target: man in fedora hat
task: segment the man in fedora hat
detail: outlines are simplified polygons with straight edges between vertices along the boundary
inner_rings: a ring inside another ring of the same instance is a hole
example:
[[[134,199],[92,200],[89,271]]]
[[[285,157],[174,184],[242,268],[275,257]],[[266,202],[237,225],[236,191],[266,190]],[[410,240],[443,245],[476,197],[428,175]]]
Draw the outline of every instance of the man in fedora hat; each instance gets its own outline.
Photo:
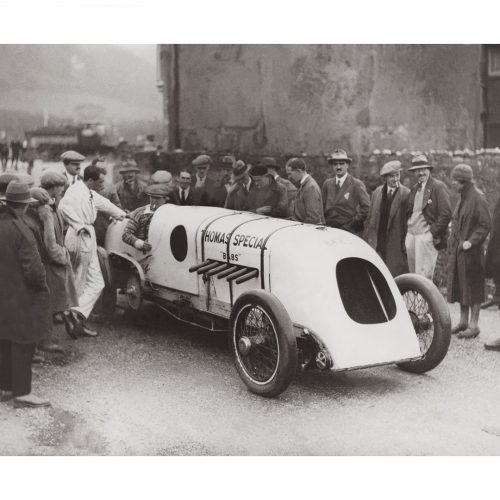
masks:
[[[301,158],[291,158],[287,163],[285,167],[289,180],[298,186],[291,213],[291,219],[306,223],[321,225],[325,223],[323,212],[323,202],[320,188],[311,175],[307,173],[305,161]]]
[[[432,280],[439,250],[446,248],[447,230],[451,217],[451,211],[449,193],[444,183],[432,177],[431,172],[432,166],[424,154],[418,154],[412,158],[410,170],[415,174],[417,182],[412,188],[409,196],[407,209],[408,229],[405,242],[409,268],[410,272],[419,274]]]
[[[65,311],[63,316],[68,334],[74,338],[79,335],[96,336],[98,332],[88,329],[85,324],[104,287],[104,281],[99,263],[94,225],[98,211],[105,212],[108,216],[118,219],[124,219],[125,212],[98,193],[104,182],[104,176],[97,166],[90,165],[85,169],[83,182],[76,182],[69,187],[61,201],[59,207],[68,227],[65,239],[65,245],[69,250],[74,270],[78,300],[78,306]]]
[[[119,172],[122,176],[122,180],[115,185],[122,208],[127,211],[132,211],[146,204],[148,199],[148,198],[144,191],[148,185],[137,177],[140,171],[135,161],[129,160],[123,162]]]
[[[225,204],[225,208],[236,210],[248,211],[248,197],[251,190],[255,189],[255,184],[248,172],[249,168],[242,160],[238,160],[235,164],[232,175],[233,177],[234,185],[228,193]]]
[[[214,205],[213,194],[215,185],[213,180],[209,178],[208,174],[213,160],[207,155],[203,154],[198,156],[192,161],[192,165],[195,169],[195,174],[192,185],[193,191],[193,205],[204,206],[210,206]]]
[[[287,218],[289,214],[287,194],[285,186],[280,183],[276,182],[274,178],[269,174],[266,166],[261,164],[250,167],[249,174],[255,184],[255,188],[250,191],[247,200],[247,204],[248,210],[258,214],[267,215],[271,217],[283,218]]]
[[[483,193],[476,188],[473,181],[473,170],[468,164],[458,164],[453,169],[451,175],[453,190],[460,194],[460,200],[453,213],[450,237],[448,241],[448,276],[447,297],[449,303],[460,302],[461,314],[459,323],[452,329],[452,333],[456,333],[458,338],[473,338],[480,334],[478,323],[481,304],[484,300],[485,292],[484,243],[490,231],[491,221],[487,201]]]
[[[230,155],[225,155],[222,159],[221,171],[221,175],[219,181],[215,184],[213,194],[213,201],[215,206],[224,207],[227,196],[233,185],[232,173],[236,162],[234,156]]]
[[[29,203],[36,201],[31,196],[28,184],[13,181],[8,184],[4,200],[5,204],[0,206],[0,290],[0,402],[14,398],[14,407],[35,407],[50,406],[49,402],[32,394],[31,384],[32,374],[31,365],[36,345],[43,337],[44,331],[40,324],[40,312],[49,306],[49,295],[45,272],[33,234],[26,225],[23,218]]]
[[[374,248],[384,261],[394,277],[409,271],[406,256],[405,240],[407,227],[406,208],[410,190],[400,184],[400,174],[402,167],[401,162],[397,160],[392,160],[383,165],[380,174],[384,181],[384,184],[376,188],[372,195],[363,238]]]
[[[158,208],[171,200],[172,189],[168,186],[164,184],[155,184],[147,187],[145,192],[149,197],[150,203],[137,209],[129,215],[129,220],[122,236],[122,240],[129,245],[145,253],[152,250],[151,244],[147,241],[150,222],[154,213]]]
[[[345,151],[337,148],[327,159],[328,164],[332,167],[335,174],[333,178],[326,179],[322,188],[322,192],[326,225],[335,228],[342,229],[354,233],[359,233],[363,230],[364,222],[368,214],[370,203],[370,199],[365,186],[361,180],[355,178],[348,173],[348,168],[352,161]]]
[[[85,157],[79,153],[75,151],[70,150],[64,152],[61,156],[64,168],[65,169],[63,173],[66,181],[66,189],[71,185],[77,182],[82,180],[81,175],[80,177],[81,164],[85,159]]]
[[[263,157],[261,164],[267,167],[268,172],[273,178],[277,182],[281,184],[286,188],[289,207],[289,212],[292,212],[293,203],[297,190],[295,186],[292,182],[285,178],[281,177],[281,166],[276,162],[275,158],[271,157]]]

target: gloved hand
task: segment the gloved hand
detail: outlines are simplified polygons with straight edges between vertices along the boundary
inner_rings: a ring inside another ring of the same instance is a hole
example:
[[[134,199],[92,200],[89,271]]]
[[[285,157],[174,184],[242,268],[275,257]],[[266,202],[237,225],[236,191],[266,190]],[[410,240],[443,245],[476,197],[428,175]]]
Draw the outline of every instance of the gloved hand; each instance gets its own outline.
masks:
[[[138,239],[134,244],[135,248],[144,252],[150,251],[152,248],[152,247],[148,242]]]

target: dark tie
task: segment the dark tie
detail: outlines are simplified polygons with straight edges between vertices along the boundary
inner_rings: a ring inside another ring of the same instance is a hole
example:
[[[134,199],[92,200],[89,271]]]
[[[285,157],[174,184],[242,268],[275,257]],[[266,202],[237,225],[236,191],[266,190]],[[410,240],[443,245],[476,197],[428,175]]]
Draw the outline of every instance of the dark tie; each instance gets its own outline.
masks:
[[[74,184],[76,181],[76,176],[73,176],[73,180],[72,184]]]
[[[183,188],[181,188],[181,200],[182,204],[184,204],[186,200],[185,193],[185,189]]]
[[[336,188],[337,192],[340,191],[341,187],[341,185],[340,180],[337,180],[336,184]]]
[[[420,191],[422,189],[423,183],[419,182],[417,186],[417,191]]]

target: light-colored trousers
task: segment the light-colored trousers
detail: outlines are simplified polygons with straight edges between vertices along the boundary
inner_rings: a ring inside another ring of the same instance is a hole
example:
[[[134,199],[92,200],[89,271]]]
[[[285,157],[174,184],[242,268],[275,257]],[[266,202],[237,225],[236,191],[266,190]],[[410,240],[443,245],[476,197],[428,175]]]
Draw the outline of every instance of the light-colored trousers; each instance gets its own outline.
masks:
[[[432,233],[428,231],[422,234],[414,235],[407,232],[405,243],[406,246],[409,271],[423,276],[431,280],[433,279],[434,272],[439,251],[434,248]]]
[[[105,285],[100,266],[97,251],[97,245],[95,233],[93,226],[86,227],[92,235],[90,237],[84,236],[78,236],[72,228],[68,228],[65,243],[70,253],[72,262],[78,299],[78,306],[71,308],[83,314],[88,319]]]

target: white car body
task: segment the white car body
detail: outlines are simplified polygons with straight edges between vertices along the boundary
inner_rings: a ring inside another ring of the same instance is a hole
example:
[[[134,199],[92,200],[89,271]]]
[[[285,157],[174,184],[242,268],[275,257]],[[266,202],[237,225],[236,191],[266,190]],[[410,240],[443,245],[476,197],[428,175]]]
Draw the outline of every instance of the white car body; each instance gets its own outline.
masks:
[[[149,290],[149,296],[155,295],[173,303],[181,302],[191,309],[218,318],[229,319],[233,304],[242,293],[257,289],[269,291],[283,304],[296,330],[309,332],[321,343],[331,356],[330,368],[336,371],[418,359],[421,355],[418,338],[397,284],[379,255],[361,239],[345,231],[220,208],[180,206],[168,204],[159,208],[152,217],[148,240],[153,247],[149,256],[124,243],[122,233],[127,221],[113,223],[108,230],[105,246],[109,255],[128,255],[145,269],[143,279]],[[257,275],[241,283],[196,272],[192,268],[208,261],[234,266],[251,271],[257,271]]]

